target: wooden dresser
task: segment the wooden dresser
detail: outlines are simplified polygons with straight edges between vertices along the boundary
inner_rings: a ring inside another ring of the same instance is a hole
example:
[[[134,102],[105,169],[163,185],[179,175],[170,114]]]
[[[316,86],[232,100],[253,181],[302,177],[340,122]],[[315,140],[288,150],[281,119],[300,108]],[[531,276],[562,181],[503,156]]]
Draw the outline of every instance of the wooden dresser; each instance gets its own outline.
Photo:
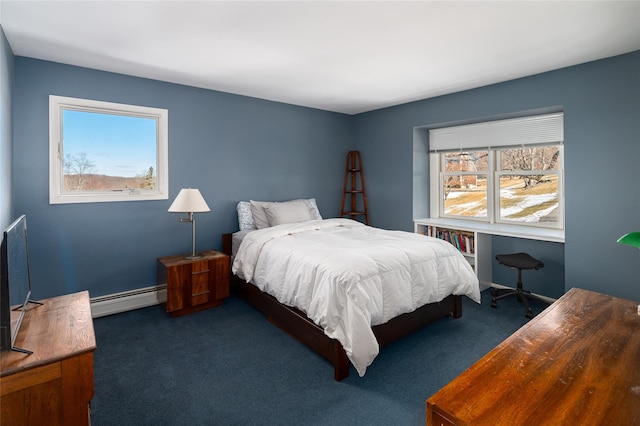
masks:
[[[0,425],[88,425],[90,421],[89,403],[94,393],[94,382],[93,355],[96,345],[88,291],[73,294],[41,300],[42,305],[30,304],[15,342],[15,346],[34,352],[27,354],[11,351],[1,351],[0,358]]]
[[[636,302],[574,288],[427,400],[427,425],[582,425],[640,425],[640,319]]]

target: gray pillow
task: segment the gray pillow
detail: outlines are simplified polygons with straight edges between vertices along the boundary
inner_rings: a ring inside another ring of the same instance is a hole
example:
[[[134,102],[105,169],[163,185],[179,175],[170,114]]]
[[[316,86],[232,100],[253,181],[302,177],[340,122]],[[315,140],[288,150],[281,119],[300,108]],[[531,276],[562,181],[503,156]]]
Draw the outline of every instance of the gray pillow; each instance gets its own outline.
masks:
[[[307,200],[294,200],[292,201],[267,203],[263,204],[263,209],[271,226],[289,223],[295,223],[304,222],[315,219],[312,209]]]
[[[250,200],[251,210],[256,228],[262,229],[270,227],[268,219],[262,205],[269,202],[265,202]]]
[[[307,217],[302,212],[300,216],[290,216],[293,214],[297,214],[300,212],[294,212],[288,209],[286,213],[287,217],[281,217],[278,211],[283,209],[277,206],[272,212],[272,219],[274,223],[271,223],[264,208],[264,204],[282,204],[291,203],[295,206],[304,205],[309,212],[309,218],[304,220],[323,220],[314,197],[310,199],[299,199],[283,202],[267,202],[250,200],[249,202],[254,224],[257,229],[263,229],[271,226],[275,226],[275,222],[279,222],[276,224],[289,223],[296,223],[300,221],[295,219]],[[297,207],[301,209],[303,207]]]

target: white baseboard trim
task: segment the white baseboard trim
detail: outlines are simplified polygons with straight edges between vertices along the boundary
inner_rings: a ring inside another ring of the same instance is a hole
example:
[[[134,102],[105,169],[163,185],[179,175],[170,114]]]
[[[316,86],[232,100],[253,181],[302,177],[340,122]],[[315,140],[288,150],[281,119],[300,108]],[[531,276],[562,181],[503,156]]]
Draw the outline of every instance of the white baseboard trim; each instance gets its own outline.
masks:
[[[95,297],[90,299],[91,305],[92,317],[96,318],[109,315],[155,305],[166,301],[166,286],[152,286],[108,295]]]
[[[557,300],[553,298],[552,298],[542,295],[534,293],[530,293],[544,300],[549,303],[553,303]],[[506,289],[515,290],[515,288],[494,283],[491,283],[491,287],[493,287],[499,289]]]

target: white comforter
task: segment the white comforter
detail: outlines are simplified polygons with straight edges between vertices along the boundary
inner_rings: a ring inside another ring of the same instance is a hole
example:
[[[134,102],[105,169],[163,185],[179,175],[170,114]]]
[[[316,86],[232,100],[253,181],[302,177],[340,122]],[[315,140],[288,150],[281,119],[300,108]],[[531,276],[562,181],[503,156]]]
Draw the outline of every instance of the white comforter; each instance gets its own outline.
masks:
[[[349,219],[327,219],[294,224],[286,224],[251,232],[245,236],[235,256],[232,271],[241,278],[278,299],[281,303],[301,309],[312,320],[323,328],[326,335],[339,341],[359,375],[363,376],[379,351],[378,343],[371,329],[372,325],[382,324],[395,317],[428,303],[439,302],[450,294],[466,295],[480,304],[479,284],[473,270],[461,254],[449,243],[438,239],[408,232],[384,230],[367,226]]]

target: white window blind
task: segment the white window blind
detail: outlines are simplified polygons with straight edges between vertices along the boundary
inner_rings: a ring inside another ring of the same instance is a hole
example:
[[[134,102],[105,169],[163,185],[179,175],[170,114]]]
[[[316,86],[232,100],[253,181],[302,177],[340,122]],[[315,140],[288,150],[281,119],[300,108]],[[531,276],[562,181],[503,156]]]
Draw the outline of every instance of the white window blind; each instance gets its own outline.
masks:
[[[464,125],[429,130],[429,146],[431,152],[439,152],[451,150],[482,149],[497,147],[550,144],[563,144],[564,138],[563,113],[548,114],[511,119],[500,120]]]

